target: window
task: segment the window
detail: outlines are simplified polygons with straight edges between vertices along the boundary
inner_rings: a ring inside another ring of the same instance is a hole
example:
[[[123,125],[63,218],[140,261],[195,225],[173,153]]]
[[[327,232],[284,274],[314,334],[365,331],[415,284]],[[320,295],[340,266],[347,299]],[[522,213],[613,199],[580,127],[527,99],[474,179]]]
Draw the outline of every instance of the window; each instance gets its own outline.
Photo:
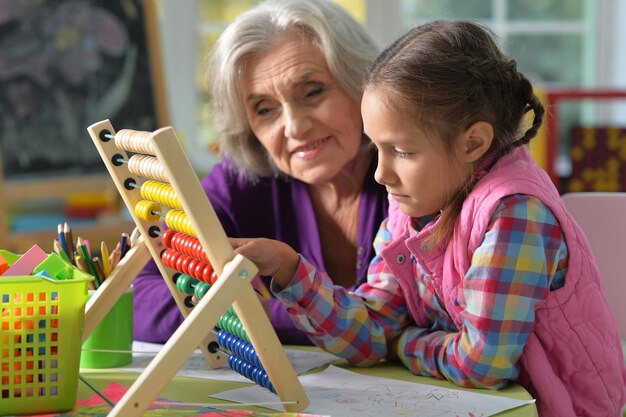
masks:
[[[536,0],[531,2],[524,0],[466,0],[462,1],[448,0],[395,0],[396,8],[376,8],[378,25],[384,25],[384,20],[400,20],[399,32],[392,35],[392,39],[417,24],[436,19],[468,19],[478,21],[490,27],[503,42],[503,48],[507,54],[517,59],[521,71],[528,75],[535,82],[540,82],[544,85],[592,85],[596,78],[596,67],[593,62],[599,35],[596,30],[597,14],[597,3],[590,0],[573,0],[565,2],[557,0]],[[369,1],[375,7],[376,0]],[[377,13],[384,13],[388,16],[381,16]]]
[[[401,0],[336,0],[366,26],[382,48],[414,25],[437,18],[476,20],[489,26],[502,41],[505,52],[517,60],[520,69],[539,88],[591,88],[626,85],[626,54],[613,53],[622,45],[617,36],[626,37],[626,31],[620,23],[626,18],[626,2],[614,0]],[[209,149],[217,134],[211,123],[211,115],[204,84],[204,60],[210,47],[224,27],[237,15],[258,3],[254,0],[157,0],[162,6],[162,38],[172,123],[185,141],[192,163],[201,174],[206,172],[217,158]],[[567,103],[559,108],[560,120],[566,125],[568,121],[601,122],[620,120],[626,125],[626,99],[619,110],[620,103]],[[561,129],[561,152],[568,154],[568,128]]]
[[[411,27],[432,19],[469,19],[478,21],[490,27],[501,40],[504,51],[517,60],[519,69],[540,89],[579,89],[618,88],[626,84],[626,78],[622,69],[626,62],[624,54],[616,53],[620,43],[617,37],[625,35],[620,23],[626,16],[626,7],[623,2],[612,0],[572,0],[568,1],[552,0],[391,0],[392,4],[383,7],[375,0],[369,0],[368,21],[379,38],[386,43]],[[558,176],[567,177],[571,171],[569,153],[571,128],[576,124],[626,124],[626,101],[588,101],[566,102],[548,111],[558,112],[560,128],[558,157],[555,168]],[[391,27],[399,28],[397,33],[389,32]],[[387,22],[395,22],[395,26],[389,26]]]

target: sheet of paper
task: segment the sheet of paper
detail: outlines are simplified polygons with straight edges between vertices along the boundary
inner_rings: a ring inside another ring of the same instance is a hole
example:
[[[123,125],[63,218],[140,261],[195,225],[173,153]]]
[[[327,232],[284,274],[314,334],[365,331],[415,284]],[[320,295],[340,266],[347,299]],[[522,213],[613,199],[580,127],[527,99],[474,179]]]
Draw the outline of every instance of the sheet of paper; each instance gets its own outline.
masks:
[[[311,403],[304,412],[346,417],[457,417],[462,416],[473,417],[490,416],[500,412],[534,402],[534,400],[520,400],[459,390],[442,388],[434,386],[363,375],[331,365],[324,371],[299,377]],[[261,403],[275,400],[275,395],[260,386],[254,386],[227,391],[212,397],[242,403]]]
[[[190,357],[176,375],[208,379],[238,382],[252,382],[238,373],[227,367],[213,370],[209,368],[199,349],[197,349]],[[339,358],[326,352],[286,349],[286,354],[296,373],[300,374],[335,361]],[[161,349],[163,345],[139,342],[133,342],[133,362],[129,365],[120,369],[133,372],[142,372],[152,360],[157,352]]]
[[[243,410],[231,410],[212,407],[208,405],[204,408],[197,404],[191,405],[187,405],[174,401],[170,401],[164,398],[158,398],[159,404],[154,404],[141,416],[146,417],[172,417],[176,416],[185,417],[192,415],[196,417],[315,417],[331,417],[308,414],[286,412],[269,414]],[[78,401],[72,411],[56,414],[49,414],[33,416],[31,417],[105,417],[111,412],[111,408],[98,394],[93,394],[90,398]],[[109,400],[115,403],[119,402],[129,389],[127,387],[118,383],[111,381],[108,386],[100,391],[102,395],[106,396]]]

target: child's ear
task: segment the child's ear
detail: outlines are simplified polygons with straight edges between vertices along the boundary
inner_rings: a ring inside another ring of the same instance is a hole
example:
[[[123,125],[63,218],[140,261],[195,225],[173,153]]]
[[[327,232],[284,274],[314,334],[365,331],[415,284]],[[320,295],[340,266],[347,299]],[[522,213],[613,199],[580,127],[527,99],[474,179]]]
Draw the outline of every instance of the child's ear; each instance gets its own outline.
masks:
[[[474,162],[480,159],[487,151],[490,147],[494,137],[493,127],[491,124],[483,121],[477,121],[470,126],[463,134],[461,140],[461,149],[462,157],[465,162]]]

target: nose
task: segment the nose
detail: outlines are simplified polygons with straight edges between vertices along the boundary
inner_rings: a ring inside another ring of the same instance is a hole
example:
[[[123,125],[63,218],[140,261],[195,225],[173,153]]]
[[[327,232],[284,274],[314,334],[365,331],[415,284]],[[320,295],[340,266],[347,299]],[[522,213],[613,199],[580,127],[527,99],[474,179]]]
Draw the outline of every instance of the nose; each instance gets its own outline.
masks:
[[[313,125],[312,119],[305,109],[291,107],[286,109],[284,113],[285,121],[285,136],[292,138],[303,138]]]
[[[393,172],[387,165],[380,152],[379,151],[379,156],[376,171],[375,169],[374,177],[377,182],[382,185],[387,185],[391,184],[393,176]]]

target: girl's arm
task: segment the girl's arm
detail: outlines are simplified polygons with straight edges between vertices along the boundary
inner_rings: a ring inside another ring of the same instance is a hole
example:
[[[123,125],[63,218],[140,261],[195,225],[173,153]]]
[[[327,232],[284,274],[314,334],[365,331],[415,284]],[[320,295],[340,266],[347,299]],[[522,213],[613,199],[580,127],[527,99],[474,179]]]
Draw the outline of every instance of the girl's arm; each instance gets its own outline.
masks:
[[[300,256],[288,246],[280,242],[263,239],[244,240],[240,239],[232,239],[236,251],[251,259],[260,269],[260,274],[274,276],[272,283],[272,291],[285,305],[297,327],[310,337],[320,347],[339,356],[343,357],[356,364],[365,365],[376,362],[387,355],[387,342],[398,335],[407,322],[407,312],[401,290],[394,277],[387,269],[381,257],[376,256],[370,266],[367,283],[359,287],[356,292],[351,292],[340,286],[335,286],[327,275],[318,271],[305,259]],[[375,246],[383,246],[380,237],[386,234],[384,222]]]
[[[404,364],[416,374],[429,375],[452,381],[460,386],[498,388],[518,376],[517,362],[532,330],[537,306],[548,297],[551,285],[555,288],[562,286],[567,264],[567,250],[561,228],[551,211],[536,198],[523,195],[516,195],[505,198],[493,217],[483,242],[473,255],[471,268],[467,272],[459,289],[457,302],[464,325],[458,332],[440,331],[430,331],[414,328],[407,329],[398,340],[398,353]]]

